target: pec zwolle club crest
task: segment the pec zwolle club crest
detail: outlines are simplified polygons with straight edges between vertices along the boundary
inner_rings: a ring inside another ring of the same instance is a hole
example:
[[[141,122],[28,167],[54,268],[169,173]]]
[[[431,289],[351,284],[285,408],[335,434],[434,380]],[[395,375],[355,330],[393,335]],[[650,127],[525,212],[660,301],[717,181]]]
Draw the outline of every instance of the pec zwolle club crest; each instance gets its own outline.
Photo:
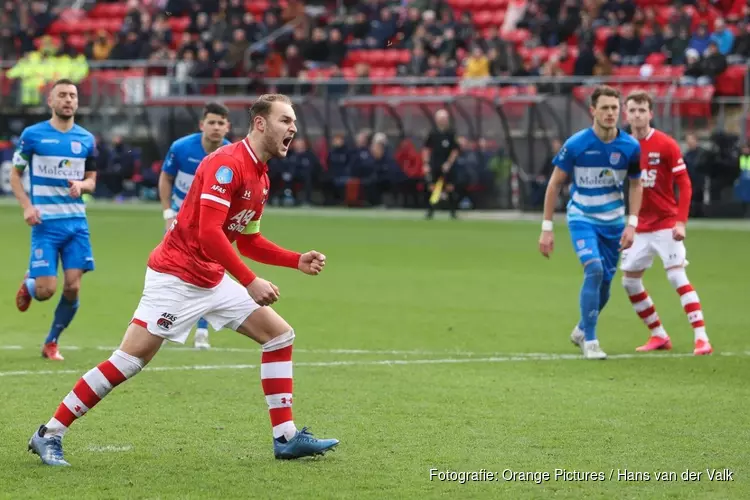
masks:
[[[616,152],[612,153],[611,154],[609,160],[611,165],[616,165],[620,162],[621,154],[622,153]]]
[[[72,141],[71,144],[71,150],[73,154],[80,154],[82,151],[82,145],[80,142],[76,141]]]

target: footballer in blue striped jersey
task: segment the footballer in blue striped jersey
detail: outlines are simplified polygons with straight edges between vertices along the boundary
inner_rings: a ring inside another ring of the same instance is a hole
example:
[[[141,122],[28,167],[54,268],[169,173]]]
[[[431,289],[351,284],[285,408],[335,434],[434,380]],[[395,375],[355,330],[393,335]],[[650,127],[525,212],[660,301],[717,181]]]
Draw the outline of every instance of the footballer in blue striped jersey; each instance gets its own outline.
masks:
[[[546,257],[550,256],[554,248],[553,216],[561,187],[567,182],[571,182],[571,197],[567,207],[568,226],[574,249],[584,269],[584,280],[580,295],[580,320],[571,334],[571,341],[580,347],[585,359],[607,359],[599,344],[595,331],[599,314],[609,299],[611,283],[617,268],[620,252],[632,245],[643,193],[640,177],[640,144],[636,139],[618,128],[617,124],[620,113],[620,94],[616,89],[601,85],[592,94],[590,111],[593,116],[593,126],[575,134],[566,141],[553,160],[555,166],[545,195],[544,216],[539,244],[541,253]],[[628,186],[630,215],[626,225],[624,194],[626,177],[630,179]]]
[[[51,299],[57,288],[58,261],[62,263],[64,274],[63,292],[54,314],[52,325],[42,348],[43,357],[54,360],[63,360],[57,346],[62,331],[69,326],[79,306],[78,294],[83,274],[94,270],[94,262],[83,194],[94,192],[96,184],[96,148],[94,136],[75,122],[75,114],[78,108],[78,95],[76,85],[68,79],[55,81],[48,97],[48,104],[52,111],[52,119],[27,127],[22,133],[13,160],[14,168],[11,173],[11,188],[24,212],[24,219],[31,228],[31,253],[28,271],[16,296],[16,305],[21,312],[26,311],[34,299],[41,301]],[[23,188],[23,171],[29,170],[30,198]]]

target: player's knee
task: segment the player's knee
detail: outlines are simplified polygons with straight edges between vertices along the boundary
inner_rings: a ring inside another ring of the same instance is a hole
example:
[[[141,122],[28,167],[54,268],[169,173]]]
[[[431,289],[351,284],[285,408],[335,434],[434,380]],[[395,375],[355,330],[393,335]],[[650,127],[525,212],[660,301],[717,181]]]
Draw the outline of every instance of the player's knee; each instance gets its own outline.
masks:
[[[603,283],[604,277],[604,270],[602,264],[600,260],[593,260],[588,263],[584,268],[584,275],[586,279],[591,280],[599,284]]]
[[[625,276],[623,276],[622,281],[622,285],[627,292],[631,295],[637,293],[641,291],[643,287],[641,278],[637,278]]]
[[[673,288],[677,289],[690,283],[683,267],[678,268],[674,268],[667,270],[667,276],[668,280],[673,287]]]
[[[52,298],[56,290],[56,286],[41,284],[37,282],[35,292],[35,298],[40,301],[44,301]]]
[[[295,337],[295,334],[293,328],[276,336],[267,342],[262,346],[263,351],[273,351],[281,349],[292,345]]]
[[[66,297],[71,299],[76,297],[77,299],[80,288],[81,283],[79,279],[74,281],[65,283],[63,289],[63,293]]]
[[[126,379],[130,378],[140,372],[147,363],[145,360],[129,354],[119,349],[114,351],[112,355],[109,359],[112,364],[124,375]]]

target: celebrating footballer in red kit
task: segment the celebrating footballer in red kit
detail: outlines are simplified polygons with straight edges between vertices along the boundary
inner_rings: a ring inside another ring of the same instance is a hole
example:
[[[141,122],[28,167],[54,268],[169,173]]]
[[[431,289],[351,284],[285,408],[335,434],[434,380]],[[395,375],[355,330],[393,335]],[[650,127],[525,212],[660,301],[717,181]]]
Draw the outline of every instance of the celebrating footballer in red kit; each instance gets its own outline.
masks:
[[[634,92],[626,98],[626,115],[634,136],[639,140],[641,147],[641,181],[643,185],[643,200],[633,245],[622,254],[623,285],[637,314],[642,318],[650,331],[650,339],[636,350],[640,352],[672,348],[671,340],[661,323],[653,302],[644,287],[642,277],[646,269],[652,265],[654,256],[658,255],[663,262],[668,279],[679,295],[682,306],[694,331],[694,355],[708,355],[713,351],[707,336],[699,297],[687,277],[685,270],[687,263],[684,242],[692,192],[691,184],[678,143],[670,136],[649,126],[653,117],[653,101],[650,95],[644,92]],[[674,189],[676,184],[679,196],[676,200]]]
[[[38,429],[29,441],[29,449],[40,456],[46,465],[68,465],[62,451],[62,438],[72,423],[82,416],[118,385],[138,374],[157,353],[164,339],[184,344],[193,324],[202,316],[216,329],[231,328],[261,344],[261,384],[268,404],[273,434],[274,456],[283,460],[322,454],[338,445],[337,439],[317,439],[305,428],[297,429],[292,418],[292,349],[295,333],[292,327],[269,306],[279,299],[279,289],[274,284],[255,275],[234,251],[234,241],[242,255],[260,263],[297,269],[309,275],[318,275],[325,265],[326,257],[315,250],[301,254],[281,248],[263,237],[260,231],[260,220],[270,190],[266,164],[269,159],[285,157],[296,131],[296,116],[289,97],[272,94],[261,96],[250,109],[251,130],[242,141],[219,148],[203,160],[178,215],[165,237],[149,257],[142,297],[120,346],[110,357],[84,375],[65,398],[49,422]]]

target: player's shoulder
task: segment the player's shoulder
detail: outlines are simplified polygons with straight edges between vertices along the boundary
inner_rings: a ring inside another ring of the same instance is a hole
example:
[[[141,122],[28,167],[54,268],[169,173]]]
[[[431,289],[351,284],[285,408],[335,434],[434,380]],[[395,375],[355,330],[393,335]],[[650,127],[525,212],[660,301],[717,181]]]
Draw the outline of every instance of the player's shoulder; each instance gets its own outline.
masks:
[[[193,133],[175,140],[172,144],[172,149],[180,149],[190,147],[195,145],[196,143],[200,144],[201,137],[201,133]]]
[[[563,146],[566,150],[570,150],[572,152],[578,152],[584,149],[593,143],[596,137],[591,128],[589,127],[579,131],[570,136],[565,142]]]
[[[239,170],[243,162],[243,158],[239,153],[237,146],[239,143],[231,143],[221,147],[216,150],[205,157],[203,164],[209,165],[217,169],[223,166],[233,169]]]
[[[630,146],[640,146],[640,141],[632,135],[621,129],[618,129],[617,141]]]
[[[42,121],[24,128],[22,132],[23,137],[27,138],[40,135],[54,130],[51,126],[48,121]]]
[[[640,142],[635,137],[621,129],[619,129],[618,134],[616,141],[620,146],[627,148],[632,151],[640,151]]]
[[[663,145],[674,146],[679,146],[676,139],[667,133],[657,129],[654,129],[654,135],[653,139],[654,139],[659,143]]]
[[[76,136],[90,142],[95,142],[95,135],[85,128],[80,125],[74,124],[72,131]]]

